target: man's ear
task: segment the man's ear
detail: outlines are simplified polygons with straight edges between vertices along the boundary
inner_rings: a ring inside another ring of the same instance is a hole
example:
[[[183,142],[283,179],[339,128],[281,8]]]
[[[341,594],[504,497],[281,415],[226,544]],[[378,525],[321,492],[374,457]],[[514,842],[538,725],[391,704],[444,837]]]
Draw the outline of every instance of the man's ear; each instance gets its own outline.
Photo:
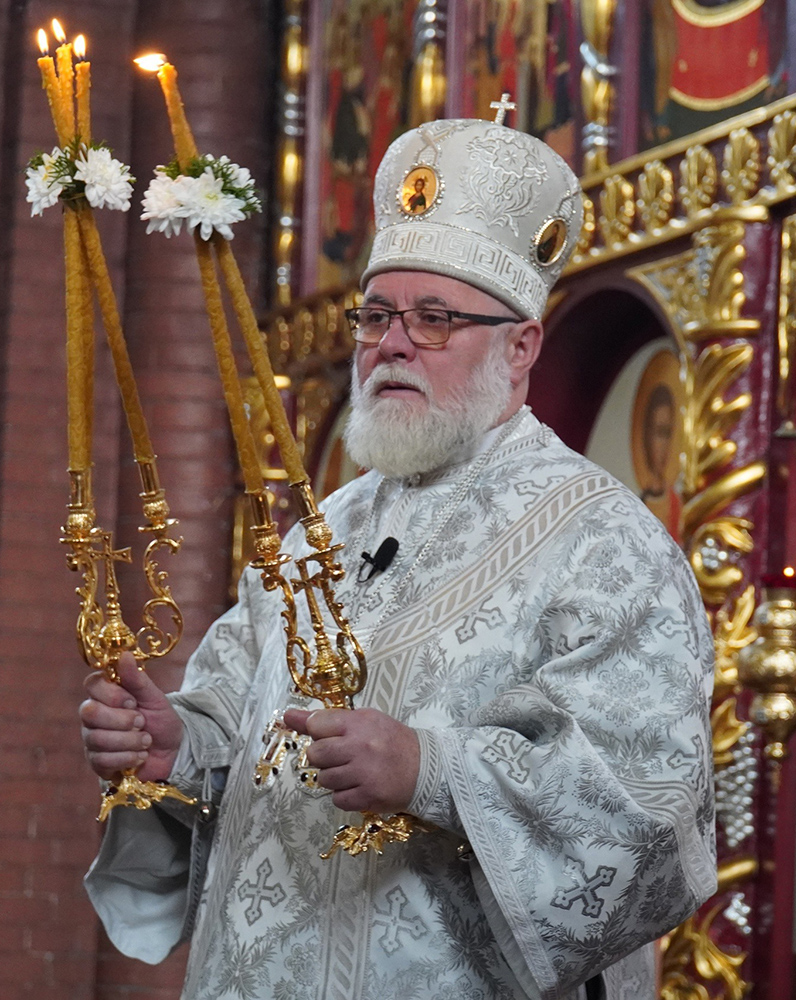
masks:
[[[509,335],[510,350],[509,361],[512,372],[512,382],[515,386],[526,377],[538,358],[541,349],[543,337],[543,326],[540,320],[529,319],[515,325]]]

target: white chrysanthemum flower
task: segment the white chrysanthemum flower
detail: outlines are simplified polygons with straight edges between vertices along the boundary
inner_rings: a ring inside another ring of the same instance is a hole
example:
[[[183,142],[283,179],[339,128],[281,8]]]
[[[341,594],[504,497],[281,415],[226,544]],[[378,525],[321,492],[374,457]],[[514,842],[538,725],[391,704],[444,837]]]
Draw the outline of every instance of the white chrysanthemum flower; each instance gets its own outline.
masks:
[[[113,158],[109,150],[105,148],[93,149],[82,148],[79,156],[75,162],[76,171],[75,178],[85,183],[85,198],[94,209],[106,207],[123,211],[129,210],[132,193],[132,178],[126,165]]]
[[[61,155],[61,151],[58,147],[54,147],[51,154],[42,154],[43,163],[36,167],[28,167],[26,174],[26,184],[28,191],[26,199],[31,205],[31,216],[41,215],[44,209],[55,205],[64,187],[62,180],[57,178],[54,174],[57,160]]]
[[[207,167],[198,178],[183,177],[182,179],[193,183],[180,185],[177,196],[182,203],[181,215],[186,219],[188,227],[191,231],[199,227],[201,238],[209,241],[214,229],[225,239],[231,240],[234,235],[229,225],[247,218],[244,212],[245,202],[235,196],[223,193],[223,181],[215,177],[211,168]]]
[[[146,232],[162,232],[169,238],[180,233],[182,226],[182,204],[177,196],[178,182],[184,178],[172,179],[161,170],[156,170],[155,176],[151,181],[144,195],[142,203],[143,211],[141,217],[142,221],[148,221]]]
[[[224,165],[228,165],[230,182],[235,188],[242,189],[249,187],[254,191],[254,181],[248,168],[241,166],[230,161],[226,155],[223,155],[214,162]]]

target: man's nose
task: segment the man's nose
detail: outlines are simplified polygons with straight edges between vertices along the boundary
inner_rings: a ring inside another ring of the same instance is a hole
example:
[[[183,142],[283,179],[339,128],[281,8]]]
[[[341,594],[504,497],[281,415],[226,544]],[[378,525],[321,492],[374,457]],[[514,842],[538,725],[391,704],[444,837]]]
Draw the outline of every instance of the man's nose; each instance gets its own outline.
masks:
[[[407,333],[403,317],[398,315],[393,315],[390,320],[390,324],[381,339],[378,346],[380,354],[387,359],[402,358],[410,361],[415,357],[417,350]]]

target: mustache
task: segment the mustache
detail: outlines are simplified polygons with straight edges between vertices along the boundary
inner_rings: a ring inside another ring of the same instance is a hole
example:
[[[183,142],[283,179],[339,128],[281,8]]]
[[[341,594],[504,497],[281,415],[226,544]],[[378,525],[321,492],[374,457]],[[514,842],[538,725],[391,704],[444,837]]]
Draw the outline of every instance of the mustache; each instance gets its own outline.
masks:
[[[427,379],[419,373],[410,371],[400,364],[392,362],[379,366],[358,389],[359,393],[364,400],[374,400],[379,391],[385,386],[391,383],[399,383],[422,391],[428,398],[432,398],[432,389]]]

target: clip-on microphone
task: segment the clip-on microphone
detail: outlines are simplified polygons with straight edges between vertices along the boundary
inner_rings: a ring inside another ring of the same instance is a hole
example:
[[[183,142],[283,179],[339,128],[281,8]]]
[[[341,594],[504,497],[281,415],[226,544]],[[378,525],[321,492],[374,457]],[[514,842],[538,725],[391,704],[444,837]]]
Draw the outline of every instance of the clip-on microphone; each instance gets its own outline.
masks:
[[[392,536],[388,536],[380,545],[372,557],[369,552],[362,551],[362,558],[366,564],[370,564],[372,568],[365,580],[369,580],[378,571],[382,571],[386,570],[394,558],[399,546],[398,540]],[[365,568],[364,564],[360,569],[359,578],[359,582],[363,582],[361,574]]]

